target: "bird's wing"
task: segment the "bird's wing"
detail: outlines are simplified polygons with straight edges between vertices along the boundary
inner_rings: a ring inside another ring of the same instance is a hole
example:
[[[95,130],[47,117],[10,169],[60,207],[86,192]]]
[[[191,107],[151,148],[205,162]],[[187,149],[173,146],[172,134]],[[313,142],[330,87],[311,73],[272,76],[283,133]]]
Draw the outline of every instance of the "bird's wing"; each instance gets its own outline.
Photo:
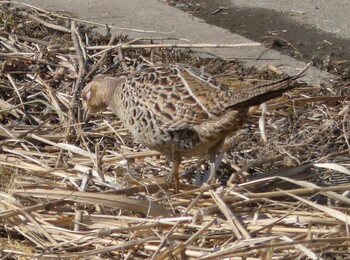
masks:
[[[150,67],[140,71],[135,72],[132,76],[128,77],[126,83],[134,89],[134,94],[138,100],[142,101],[154,115],[159,126],[174,131],[179,130],[200,124],[216,117],[223,112],[225,108],[218,98],[222,93],[228,90],[225,86],[219,84],[207,74],[197,69],[184,65],[170,65],[159,67]]]
[[[249,107],[258,105],[271,99],[280,96],[285,92],[300,85],[296,80],[302,76],[309,66],[296,76],[287,77],[278,81],[263,85],[247,85],[242,88],[237,88],[233,89],[217,82],[208,74],[198,69],[185,65],[170,65],[159,67],[150,67],[136,72],[131,76],[127,78],[127,84],[131,87],[136,98],[152,112],[157,121],[158,126],[168,130],[179,130],[203,123],[210,120],[214,120],[225,115],[225,110],[238,110],[247,111]]]

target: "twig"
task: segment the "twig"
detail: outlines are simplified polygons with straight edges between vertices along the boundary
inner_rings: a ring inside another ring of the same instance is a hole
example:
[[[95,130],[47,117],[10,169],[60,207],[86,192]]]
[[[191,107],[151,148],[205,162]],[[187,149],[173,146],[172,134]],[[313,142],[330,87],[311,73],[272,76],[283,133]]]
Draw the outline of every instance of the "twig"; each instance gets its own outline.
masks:
[[[84,71],[84,67],[83,50],[84,46],[80,45],[81,41],[79,41],[79,33],[76,26],[75,22],[73,21],[71,25],[72,38],[74,46],[77,56],[79,67],[78,74],[73,94],[73,101],[75,101],[75,98],[81,82],[81,78]]]
[[[61,204],[66,203],[64,200],[58,199],[59,200],[54,200],[44,203],[39,203],[32,206],[27,207],[19,209],[15,209],[4,211],[0,213],[0,219],[3,220],[7,218],[14,217],[18,215],[19,214],[23,214],[23,212],[30,213],[34,211],[36,211],[49,208],[50,207]]]
[[[129,69],[125,61],[125,59],[122,51],[122,47],[120,45],[118,48],[118,56],[122,66],[125,71],[128,71]]]
[[[334,191],[344,191],[350,188],[350,184],[346,184],[344,185],[332,186],[328,187],[312,188],[306,188],[292,189],[288,190],[289,194],[300,195],[306,195],[313,194],[317,192]],[[284,193],[280,191],[271,191],[271,192],[249,193],[250,192],[242,194],[250,199],[259,198],[265,198],[263,199],[269,198],[285,196],[285,193]],[[235,196],[228,196],[230,197],[225,197],[224,201],[226,202],[231,201],[238,201],[242,199]],[[267,183],[265,182],[272,178],[266,178],[259,180],[259,182]],[[244,187],[244,185],[241,186]]]
[[[230,48],[251,47],[258,47],[262,46],[262,44],[254,42],[250,43],[246,43],[228,44],[213,44],[209,43],[193,44],[173,43],[175,44],[127,44],[123,43],[116,45],[111,46],[107,45],[93,46],[87,46],[86,49],[91,50],[109,50],[121,48],[123,49],[152,48]],[[69,50],[74,52],[75,48],[76,47],[70,47]]]
[[[163,256],[165,256],[170,257],[168,256],[172,254],[177,255],[181,255],[184,250],[185,250],[186,246],[190,245],[192,243],[202,235],[216,220],[215,218],[214,218],[210,220],[210,221],[186,241],[182,244],[176,246],[175,248],[164,253]]]
[[[227,206],[219,195],[215,192],[211,190],[209,192],[211,196],[226,218],[232,229],[233,233],[236,237],[238,240],[247,239],[251,238],[250,234],[246,231],[239,221]]]
[[[102,181],[102,182],[106,182],[103,171],[102,170],[102,161],[103,157],[105,154],[108,148],[108,145],[105,146],[101,154],[100,153],[100,143],[96,143],[95,148],[95,152],[96,156],[98,156],[96,164],[96,170]]]
[[[247,164],[239,170],[231,175],[228,181],[227,182],[227,186],[231,187],[232,185],[233,187],[233,182],[237,175],[241,175],[242,173],[246,172],[250,169],[254,167],[260,166],[267,163],[271,163],[281,159],[284,157],[281,155],[279,155],[271,158],[264,158],[259,160],[253,161]]]
[[[228,10],[228,8],[226,7],[220,7],[216,9],[216,10],[209,14],[209,15],[213,16],[224,10]]]
[[[130,41],[129,41],[126,43],[121,43],[116,45],[108,44],[109,48],[103,49],[101,51],[94,54],[89,57],[92,58],[98,56],[107,52],[109,52],[114,49],[118,49],[119,51],[119,45],[126,44],[131,44],[139,41],[139,39],[134,39]],[[110,48],[114,46],[116,48]]]
[[[107,26],[105,25],[107,24],[103,24],[89,21],[75,18],[62,15],[52,12],[49,12],[45,10],[32,5],[15,1],[0,1],[0,3],[18,4],[26,6],[39,11],[45,13],[49,14],[58,18],[67,19],[71,21],[74,21],[103,27]],[[168,34],[171,32],[163,32],[151,31],[128,28],[119,27],[108,25],[109,28],[124,31],[129,31],[141,33],[151,33],[164,34]],[[67,30],[69,29],[65,28],[63,28]],[[36,18],[38,17],[33,16]]]
[[[72,32],[71,31],[65,27],[54,24],[49,23],[33,15],[26,12],[21,11],[17,13],[24,18],[28,18],[27,17],[43,25],[48,28],[63,32],[68,33]]]
[[[30,42],[38,44],[45,46],[51,45],[49,44],[51,43],[43,40],[42,40],[34,38],[18,35],[13,33],[9,33],[5,31],[0,31],[0,34],[3,34],[8,36],[12,36],[18,39],[23,41]]]
[[[10,74],[7,73],[6,75],[9,81],[13,87],[20,101],[23,108],[23,111],[25,111],[24,103],[22,98],[17,87]]]
[[[84,71],[84,63],[82,55],[82,50],[80,49],[84,47],[79,45],[78,35],[77,37],[78,32],[76,28],[76,25],[74,21],[72,21],[71,26],[71,30],[70,30],[73,42],[77,56],[79,66],[78,73],[75,83],[73,91],[72,97],[69,108],[70,110],[70,116],[68,119],[68,126],[70,126],[66,128],[65,135],[65,139],[67,142],[72,126],[72,122],[76,122],[76,112],[75,114],[76,109],[75,105],[77,101],[77,94],[81,89],[81,79],[83,75]],[[56,167],[61,160],[63,150],[61,148],[56,165]],[[80,119],[79,108],[78,106],[77,111],[78,111],[77,116],[78,122]],[[79,123],[76,127],[81,127]]]
[[[79,231],[80,229],[80,225],[82,221],[83,217],[83,211],[84,210],[80,209],[81,205],[81,203],[75,203],[76,212],[74,220],[74,231]],[[80,187],[80,191],[86,191],[92,176],[91,172],[87,172],[84,177],[81,183]]]
[[[76,27],[76,25],[75,21],[72,21],[71,26],[72,37],[73,43],[74,44],[77,55],[78,62],[79,66],[78,73],[75,83],[75,86],[73,92],[71,104],[71,110],[72,108],[71,115],[73,119],[74,117],[75,113],[75,104],[77,101],[77,93],[81,91],[81,84],[82,84],[81,80],[85,70],[85,64],[83,58],[83,51],[84,46],[80,45],[79,46],[79,41],[78,37],[79,33]],[[79,119],[79,114],[78,117]]]
[[[160,251],[165,245],[170,236],[178,226],[178,225],[182,222],[178,221],[176,223],[170,230],[162,240],[160,244],[155,252],[152,257],[151,260],[155,260],[157,256]],[[182,216],[183,216],[187,215],[190,210],[199,200],[203,195],[204,189],[200,192],[200,193],[191,203],[187,208],[181,215]],[[206,189],[209,187],[203,187]]]
[[[288,46],[292,47],[299,56],[303,58],[303,55],[301,53],[295,46],[285,39],[281,38],[283,37],[275,36],[266,36],[261,38],[268,38],[277,39],[282,41],[286,43],[287,43]]]
[[[40,83],[47,91],[47,92],[51,99],[51,102],[56,111],[61,111],[59,103],[55,94],[55,90],[54,90],[39,76],[38,75],[36,81]],[[63,123],[66,119],[63,114],[64,113],[58,113],[60,120]]]
[[[104,61],[109,51],[108,52],[104,52],[100,58],[95,64],[88,74],[85,76],[84,81],[86,81],[91,78],[93,74],[97,71],[99,67]],[[109,46],[112,45],[116,38],[113,34],[110,39],[108,44]]]

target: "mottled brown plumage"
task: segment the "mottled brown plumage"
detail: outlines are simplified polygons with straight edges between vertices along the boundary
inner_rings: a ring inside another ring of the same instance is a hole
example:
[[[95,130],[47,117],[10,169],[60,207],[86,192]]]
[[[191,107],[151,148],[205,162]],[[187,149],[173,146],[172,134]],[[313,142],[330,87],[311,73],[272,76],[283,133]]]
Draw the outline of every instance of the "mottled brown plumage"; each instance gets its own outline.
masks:
[[[208,74],[186,65],[169,65],[157,67],[149,67],[134,72],[130,75],[116,78],[110,77],[100,77],[87,84],[82,93],[83,104],[86,114],[98,112],[110,107],[132,134],[135,139],[152,149],[156,150],[165,155],[173,162],[173,170],[176,180],[176,188],[178,192],[178,167],[182,158],[200,155],[208,152],[210,156],[211,166],[210,180],[215,176],[215,156],[227,137],[242,127],[247,120],[251,112],[260,104],[280,95],[290,89],[300,85],[295,81],[299,76],[289,77],[273,83],[259,86],[253,85],[242,88],[230,89],[226,86],[218,83]]]

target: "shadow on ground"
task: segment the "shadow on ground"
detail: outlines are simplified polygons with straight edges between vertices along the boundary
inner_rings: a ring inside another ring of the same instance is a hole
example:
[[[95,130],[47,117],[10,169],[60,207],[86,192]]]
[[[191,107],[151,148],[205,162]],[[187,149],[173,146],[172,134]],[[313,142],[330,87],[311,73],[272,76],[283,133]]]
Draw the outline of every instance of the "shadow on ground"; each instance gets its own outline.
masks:
[[[234,33],[239,34],[254,41],[263,42],[268,46],[296,58],[307,62],[312,60],[317,67],[328,72],[340,75],[345,82],[350,79],[350,40],[338,37],[337,35],[321,31],[311,25],[303,24],[296,21],[292,16],[303,15],[303,14],[291,12],[281,12],[260,8],[252,8],[230,7],[232,4],[225,0],[191,0],[187,1],[169,0],[169,4],[188,12],[204,20],[210,24],[224,28]]]

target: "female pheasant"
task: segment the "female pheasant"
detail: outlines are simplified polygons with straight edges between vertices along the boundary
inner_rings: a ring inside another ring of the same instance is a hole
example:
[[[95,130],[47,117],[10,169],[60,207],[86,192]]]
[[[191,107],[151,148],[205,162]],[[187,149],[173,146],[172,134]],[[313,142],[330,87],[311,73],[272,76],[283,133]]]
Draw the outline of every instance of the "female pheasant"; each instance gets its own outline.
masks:
[[[91,113],[95,113],[110,108],[119,118],[135,139],[150,148],[156,150],[165,155],[174,164],[169,180],[175,176],[175,191],[179,193],[179,165],[183,157],[189,157],[209,153],[211,168],[208,183],[215,177],[215,157],[227,137],[242,127],[252,112],[262,103],[279,96],[285,92],[300,85],[296,81],[306,69],[297,75],[264,85],[253,85],[246,87],[233,89],[217,82],[210,75],[190,66],[177,64],[154,67],[148,67],[134,72],[127,76],[113,77],[102,76],[89,83],[82,91],[82,99],[85,112],[84,120]]]

